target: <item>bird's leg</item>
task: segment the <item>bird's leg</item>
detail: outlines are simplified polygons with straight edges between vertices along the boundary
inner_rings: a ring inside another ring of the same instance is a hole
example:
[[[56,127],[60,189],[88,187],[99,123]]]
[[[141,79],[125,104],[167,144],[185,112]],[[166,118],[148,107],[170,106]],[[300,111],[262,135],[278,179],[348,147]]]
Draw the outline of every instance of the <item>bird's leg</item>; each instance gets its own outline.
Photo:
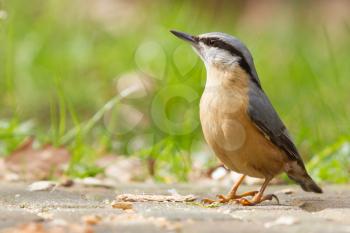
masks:
[[[248,196],[253,196],[257,194],[259,192],[255,191],[245,192],[245,193],[238,195],[236,194],[239,187],[243,181],[246,176],[247,175],[242,175],[239,179],[232,187],[228,194],[226,196],[220,194],[216,196],[219,198],[219,203],[226,203],[232,200],[236,200],[236,199]]]
[[[212,203],[217,202],[222,203],[226,203],[232,200],[237,200],[235,199],[241,198],[247,196],[253,196],[257,194],[258,192],[256,191],[246,192],[240,195],[237,195],[236,193],[238,189],[238,188],[241,184],[246,176],[247,175],[242,175],[238,180],[232,187],[230,191],[226,196],[221,194],[217,195],[218,199],[217,201],[209,199],[203,199],[203,202],[211,204]]]
[[[258,204],[266,200],[271,200],[274,198],[276,199],[278,204],[279,204],[279,201],[276,195],[272,194],[269,194],[264,196],[263,194],[267,186],[271,180],[273,178],[266,178],[259,192],[256,193],[252,200],[249,200],[243,197],[240,197],[242,198],[236,200],[237,202],[245,206],[250,206]]]

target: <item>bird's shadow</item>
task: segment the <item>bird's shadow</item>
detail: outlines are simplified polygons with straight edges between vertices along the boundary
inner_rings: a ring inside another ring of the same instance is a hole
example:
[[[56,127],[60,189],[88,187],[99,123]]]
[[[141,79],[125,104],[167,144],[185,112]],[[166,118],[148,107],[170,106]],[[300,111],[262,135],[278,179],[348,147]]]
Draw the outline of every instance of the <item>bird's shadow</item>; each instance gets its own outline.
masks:
[[[294,199],[287,205],[297,206],[301,209],[308,212],[316,212],[321,211],[327,209],[343,209],[350,208],[350,200],[344,196],[340,195],[324,195],[326,196],[314,197],[316,196],[308,197],[299,197]]]

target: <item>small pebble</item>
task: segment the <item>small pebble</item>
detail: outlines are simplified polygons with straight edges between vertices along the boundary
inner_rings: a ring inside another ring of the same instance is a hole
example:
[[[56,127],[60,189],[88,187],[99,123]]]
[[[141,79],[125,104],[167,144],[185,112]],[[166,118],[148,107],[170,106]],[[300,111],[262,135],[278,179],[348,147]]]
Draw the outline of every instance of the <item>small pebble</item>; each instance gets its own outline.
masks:
[[[35,191],[49,191],[53,190],[53,189],[56,185],[56,183],[51,181],[37,181],[39,182],[35,182],[28,186],[28,190],[32,192]]]

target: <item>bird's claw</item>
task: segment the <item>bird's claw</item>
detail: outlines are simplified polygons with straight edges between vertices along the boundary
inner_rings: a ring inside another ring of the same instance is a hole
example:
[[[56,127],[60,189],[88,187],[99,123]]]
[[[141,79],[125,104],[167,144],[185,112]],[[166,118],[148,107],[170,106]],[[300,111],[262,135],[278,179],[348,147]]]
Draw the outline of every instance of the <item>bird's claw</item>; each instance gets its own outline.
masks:
[[[244,206],[250,206],[255,205],[254,203],[243,197],[236,200],[237,205],[238,204],[240,204]]]
[[[221,204],[226,203],[227,203],[232,200],[235,200],[232,198],[224,196],[226,195],[219,194],[217,196],[216,194],[217,200],[215,200],[207,198],[202,199],[202,202],[206,204],[221,203]]]
[[[231,200],[233,199],[229,197],[224,196],[226,195],[218,194],[216,197],[218,198],[218,202],[221,203],[227,203]]]
[[[247,196],[254,196],[259,192],[257,191],[248,191],[250,192],[246,192],[240,195],[230,195],[230,194],[226,196],[221,194],[216,195],[217,199],[218,200],[207,199],[209,198],[202,199],[202,202],[206,204],[210,204],[217,203],[223,204],[231,202],[237,202],[237,200],[241,199]]]
[[[273,194],[270,194],[271,198],[267,200],[271,200],[270,201],[274,199],[275,199],[278,205],[280,204],[279,200],[277,196]],[[269,196],[268,194],[267,196]]]
[[[279,200],[277,196],[273,194],[269,194],[262,197],[257,196],[252,199],[251,201],[243,197],[236,200],[236,203],[240,204],[244,206],[253,206],[263,202],[264,201],[268,200],[271,201],[274,199],[276,200],[278,205],[280,204]]]

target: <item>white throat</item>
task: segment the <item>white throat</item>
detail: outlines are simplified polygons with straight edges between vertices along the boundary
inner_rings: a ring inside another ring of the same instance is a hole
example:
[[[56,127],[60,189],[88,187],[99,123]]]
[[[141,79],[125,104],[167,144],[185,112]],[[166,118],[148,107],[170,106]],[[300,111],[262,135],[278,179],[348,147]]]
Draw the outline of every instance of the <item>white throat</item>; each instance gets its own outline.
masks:
[[[214,89],[219,88],[225,86],[225,82],[226,83],[230,81],[230,79],[234,78],[234,74],[239,67],[239,64],[236,62],[232,62],[229,66],[225,65],[213,65],[205,63],[207,75],[205,87],[205,89]]]

